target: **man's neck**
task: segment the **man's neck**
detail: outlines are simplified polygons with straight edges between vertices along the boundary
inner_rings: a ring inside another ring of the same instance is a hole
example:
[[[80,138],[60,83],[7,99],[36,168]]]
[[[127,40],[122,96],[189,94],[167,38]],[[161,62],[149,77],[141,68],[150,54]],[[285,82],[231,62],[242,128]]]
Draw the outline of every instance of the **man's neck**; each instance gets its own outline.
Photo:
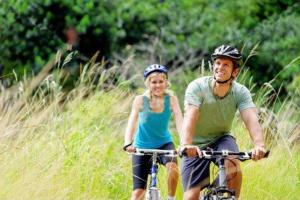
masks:
[[[231,82],[220,84],[222,83],[217,83],[214,79],[212,82],[212,86],[213,94],[221,98],[226,96],[226,95],[229,91],[231,87],[232,83],[232,81],[229,81]]]

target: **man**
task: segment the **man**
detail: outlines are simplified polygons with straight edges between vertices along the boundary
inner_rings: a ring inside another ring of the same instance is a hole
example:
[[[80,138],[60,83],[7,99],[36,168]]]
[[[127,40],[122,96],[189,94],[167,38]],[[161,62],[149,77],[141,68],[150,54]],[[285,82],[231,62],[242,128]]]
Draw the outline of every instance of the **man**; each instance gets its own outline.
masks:
[[[251,137],[254,147],[252,151],[253,155],[253,160],[258,160],[264,157],[265,152],[262,128],[259,124],[255,106],[252,100],[249,90],[244,86],[235,81],[238,74],[240,65],[242,61],[242,56],[236,48],[225,45],[216,48],[212,55],[213,65],[213,76],[199,78],[191,82],[186,90],[185,97],[185,114],[183,124],[183,134],[181,142],[186,151],[187,155],[182,159],[181,172],[184,189],[184,200],[199,199],[200,192],[209,182],[209,167],[210,161],[201,158],[201,153],[200,149],[210,148],[214,150],[220,150],[239,151],[234,137],[230,135],[231,127],[237,108],[238,109]],[[239,197],[242,179],[242,175],[240,170],[239,161],[235,160],[225,161],[228,187],[236,191],[236,197]]]

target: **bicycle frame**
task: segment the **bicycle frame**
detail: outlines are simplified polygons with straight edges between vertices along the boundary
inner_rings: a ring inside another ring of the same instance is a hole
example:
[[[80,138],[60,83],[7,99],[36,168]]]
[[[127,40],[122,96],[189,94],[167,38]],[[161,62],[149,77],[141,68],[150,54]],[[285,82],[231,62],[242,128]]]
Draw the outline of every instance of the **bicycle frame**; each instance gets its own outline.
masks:
[[[221,158],[218,162],[219,171],[218,174],[218,180],[217,184],[213,184],[213,183],[208,186],[207,191],[203,198],[203,200],[212,200],[225,199],[229,199],[234,200],[235,198],[235,191],[231,190],[227,187],[226,173],[225,162],[225,158]]]
[[[160,200],[160,191],[158,187],[157,188],[157,183],[158,163],[158,156],[162,155],[167,156],[175,157],[177,156],[177,152],[174,150],[169,150],[151,149],[136,149],[135,155],[150,155],[152,158],[151,174],[150,172],[151,177],[149,187],[147,188],[146,195],[146,200]]]
[[[157,186],[157,176],[158,170],[157,157],[157,153],[153,153],[152,155],[152,159],[151,174],[150,186],[147,191],[146,194],[146,200],[159,200],[160,198],[160,191]]]
[[[203,197],[202,199],[205,200],[235,200],[235,191],[229,189],[227,186],[226,174],[225,161],[230,156],[232,156],[237,159],[241,161],[250,160],[252,155],[251,152],[232,152],[224,150],[222,151],[204,151],[203,149],[202,154],[203,154],[203,158],[208,159],[217,158],[219,159],[218,164],[219,169],[218,176],[218,180],[217,184],[213,184],[213,183],[208,186],[207,191]],[[267,151],[264,157],[268,157],[270,151]]]

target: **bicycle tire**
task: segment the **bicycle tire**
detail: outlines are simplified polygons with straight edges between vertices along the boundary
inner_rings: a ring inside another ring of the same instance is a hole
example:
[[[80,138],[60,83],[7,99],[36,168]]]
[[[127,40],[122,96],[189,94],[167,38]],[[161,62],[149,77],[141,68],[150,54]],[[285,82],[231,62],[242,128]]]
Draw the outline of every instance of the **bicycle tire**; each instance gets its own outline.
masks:
[[[216,195],[207,195],[205,196],[200,198],[200,200],[236,200],[236,198],[232,196],[230,197],[219,197]]]
[[[160,200],[160,190],[157,188],[149,188],[148,190],[147,188],[146,196],[146,200]]]

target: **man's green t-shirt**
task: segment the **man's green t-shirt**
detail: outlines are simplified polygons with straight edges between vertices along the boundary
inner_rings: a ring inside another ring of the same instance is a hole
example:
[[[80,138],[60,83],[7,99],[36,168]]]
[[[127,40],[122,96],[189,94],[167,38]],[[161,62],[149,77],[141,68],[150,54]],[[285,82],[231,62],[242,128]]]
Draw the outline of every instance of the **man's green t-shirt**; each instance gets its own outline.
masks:
[[[232,86],[230,90],[225,97],[221,98],[218,97],[213,94],[212,83],[213,77],[207,77],[209,76],[199,78],[191,82],[188,86],[185,93],[185,105],[193,105],[199,107],[200,112],[200,116],[196,124],[195,134],[193,140],[193,144],[198,146],[203,147],[213,142],[223,135],[230,134],[232,124],[235,114],[237,110],[241,111],[246,109],[255,107],[251,97],[250,91],[244,86],[234,81],[232,82]]]

